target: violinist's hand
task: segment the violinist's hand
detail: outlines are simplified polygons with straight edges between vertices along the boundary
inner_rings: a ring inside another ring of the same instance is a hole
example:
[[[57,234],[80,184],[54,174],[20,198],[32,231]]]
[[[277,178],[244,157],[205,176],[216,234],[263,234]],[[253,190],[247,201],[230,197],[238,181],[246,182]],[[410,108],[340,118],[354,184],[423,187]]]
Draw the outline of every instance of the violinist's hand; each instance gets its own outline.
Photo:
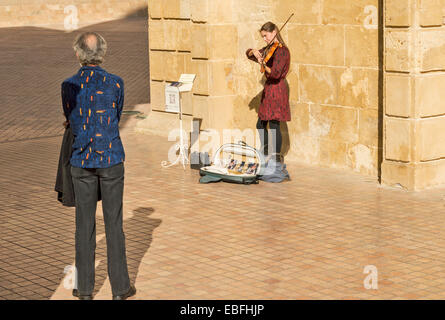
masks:
[[[262,59],[262,54],[258,51],[260,50],[252,49],[251,52],[256,58],[258,62],[258,63],[262,63],[263,57]]]
[[[263,66],[264,70],[267,74],[270,74],[271,72],[270,66],[269,68],[266,64],[267,63],[262,62],[261,65]]]

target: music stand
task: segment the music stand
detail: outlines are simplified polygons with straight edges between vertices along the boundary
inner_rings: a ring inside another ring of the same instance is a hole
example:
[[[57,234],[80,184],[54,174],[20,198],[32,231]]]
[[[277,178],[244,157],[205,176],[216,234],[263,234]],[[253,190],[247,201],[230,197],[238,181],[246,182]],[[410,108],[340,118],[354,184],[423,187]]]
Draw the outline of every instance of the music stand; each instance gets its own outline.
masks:
[[[166,111],[171,112],[175,112],[179,111],[180,135],[180,141],[175,146],[175,151],[179,150],[179,154],[176,160],[169,165],[167,161],[161,161],[161,166],[166,168],[174,165],[181,161],[185,171],[185,165],[189,163],[189,161],[187,153],[188,149],[188,144],[184,143],[183,128],[182,109],[181,100],[181,96],[180,92],[190,91],[192,86],[188,83],[186,83],[186,89],[180,90],[179,87],[184,84],[181,82],[175,82],[170,85],[166,87]],[[193,76],[192,84],[195,76],[195,75],[184,75],[186,76]],[[182,74],[180,80],[184,78]]]

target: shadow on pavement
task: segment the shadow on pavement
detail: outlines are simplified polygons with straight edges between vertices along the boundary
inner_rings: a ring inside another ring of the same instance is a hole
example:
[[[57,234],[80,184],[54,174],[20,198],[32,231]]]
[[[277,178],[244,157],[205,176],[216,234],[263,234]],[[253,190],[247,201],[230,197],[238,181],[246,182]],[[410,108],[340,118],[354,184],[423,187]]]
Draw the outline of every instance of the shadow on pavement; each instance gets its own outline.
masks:
[[[153,219],[149,217],[155,210],[152,208],[147,208],[141,207],[133,211],[133,215],[131,218],[124,220],[124,230],[126,239],[127,261],[130,279],[130,283],[134,284],[137,276],[139,267],[142,259],[150,247],[152,242],[154,230],[161,224],[162,220],[158,219]],[[100,264],[96,266],[96,278],[94,294],[95,295],[99,292],[105,281],[108,275],[106,248],[106,239],[104,236],[101,241],[97,244],[96,260],[100,260]],[[104,231],[103,219],[101,222],[101,235]]]

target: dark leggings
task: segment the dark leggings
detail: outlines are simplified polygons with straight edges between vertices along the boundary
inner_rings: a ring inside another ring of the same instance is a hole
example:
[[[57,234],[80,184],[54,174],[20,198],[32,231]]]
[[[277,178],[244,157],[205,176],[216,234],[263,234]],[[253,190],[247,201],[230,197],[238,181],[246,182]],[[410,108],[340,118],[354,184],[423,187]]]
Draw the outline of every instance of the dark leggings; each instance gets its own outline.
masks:
[[[280,121],[276,120],[268,120],[270,121],[258,119],[256,127],[259,131],[262,149],[265,155],[281,154],[282,136],[280,128]],[[269,148],[269,139],[267,127],[268,122],[269,124],[269,128],[271,132],[272,138],[271,144],[271,148]]]

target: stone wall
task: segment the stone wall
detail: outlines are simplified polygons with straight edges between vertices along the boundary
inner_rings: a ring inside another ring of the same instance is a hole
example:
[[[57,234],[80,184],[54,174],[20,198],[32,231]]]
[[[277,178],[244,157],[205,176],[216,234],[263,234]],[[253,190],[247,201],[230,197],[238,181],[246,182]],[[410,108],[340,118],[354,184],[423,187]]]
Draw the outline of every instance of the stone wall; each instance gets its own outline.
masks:
[[[287,138],[284,147],[287,159],[316,165],[350,169],[368,175],[377,175],[378,165],[378,82],[379,76],[378,9],[378,0],[317,0],[283,1],[247,1],[252,4],[236,9],[245,14],[238,20],[239,44],[239,59],[236,63],[238,82],[238,95],[235,106],[236,110],[246,109],[247,105],[254,106],[258,104],[263,80],[258,72],[258,66],[245,59],[243,53],[247,47],[259,47],[263,45],[256,32],[264,21],[271,20],[279,25],[283,24],[292,11],[295,15],[282,33],[291,53],[291,68],[287,78],[289,84],[292,121],[281,127]],[[253,107],[245,116],[237,116],[234,121],[236,126],[249,127],[255,125],[256,113]],[[254,21],[248,24],[244,23],[252,12],[256,13]]]
[[[283,125],[285,159],[309,164],[350,169],[367,175],[378,176],[378,96],[379,74],[378,11],[378,0],[257,0],[253,1],[175,0],[149,0],[149,34],[152,108],[161,112],[164,108],[164,85],[170,81],[176,81],[181,73],[197,73],[193,94],[186,98],[190,116],[202,119],[202,129],[255,129],[257,110],[264,81],[258,65],[246,59],[245,52],[247,48],[260,48],[264,46],[258,30],[266,21],[272,21],[281,26],[292,12],[296,14],[282,33],[291,52],[291,69],[287,78],[289,84],[292,121]]]
[[[62,26],[69,20],[75,19],[79,25],[112,20],[123,18],[129,15],[140,16],[146,16],[147,0],[128,0],[124,1],[116,0],[0,0],[0,27],[31,26],[57,25]]]

